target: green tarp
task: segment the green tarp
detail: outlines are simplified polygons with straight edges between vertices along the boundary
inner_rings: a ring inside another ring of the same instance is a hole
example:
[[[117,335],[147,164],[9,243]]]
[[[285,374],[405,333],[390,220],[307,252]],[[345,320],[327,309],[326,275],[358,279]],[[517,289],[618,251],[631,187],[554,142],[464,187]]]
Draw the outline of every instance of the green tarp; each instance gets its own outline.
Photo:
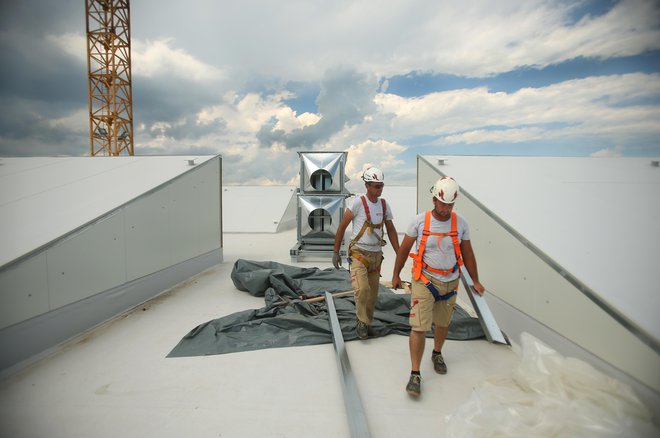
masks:
[[[351,291],[350,272],[345,269],[334,269],[302,268],[269,261],[252,261],[240,259],[234,263],[231,278],[236,288],[256,296],[264,296],[265,307],[230,314],[201,324],[189,331],[167,356],[176,357],[210,355],[274,348],[332,343],[332,335],[325,301],[313,303],[301,301],[302,296],[324,295],[325,291],[332,293]],[[408,317],[410,302],[410,295],[398,294],[381,285],[374,315],[373,329],[378,337],[392,334],[409,335]],[[464,340],[484,338],[484,333],[477,319],[471,317],[457,304],[447,339]],[[357,339],[355,332],[356,327],[355,306],[353,296],[334,298],[336,310],[345,342]]]

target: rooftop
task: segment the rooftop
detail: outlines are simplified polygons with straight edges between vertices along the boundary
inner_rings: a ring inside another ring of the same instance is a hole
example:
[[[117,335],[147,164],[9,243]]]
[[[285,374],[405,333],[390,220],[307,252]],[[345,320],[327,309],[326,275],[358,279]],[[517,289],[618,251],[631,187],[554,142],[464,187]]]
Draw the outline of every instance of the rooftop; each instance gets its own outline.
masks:
[[[298,240],[289,207],[296,191],[294,187],[223,187],[223,261],[158,296],[54,349],[0,379],[0,428],[3,436],[20,437],[156,436],[235,437],[343,437],[351,435],[333,344],[271,349],[196,357],[166,358],[169,351],[195,326],[218,317],[264,306],[264,300],[236,289],[230,277],[235,261],[245,259],[293,264],[288,251]],[[407,336],[391,335],[382,338],[347,342],[346,346],[372,437],[426,436],[459,436],[478,434],[490,427],[487,423],[461,420],[486,411],[497,414],[500,428],[506,415],[528,415],[532,425],[542,417],[556,425],[570,417],[571,411],[557,411],[551,394],[512,393],[513,381],[530,370],[531,362],[548,350],[525,352],[520,345],[489,344],[486,340],[447,341],[443,352],[450,371],[445,377],[434,373],[429,359],[432,340],[428,338],[422,367],[423,394],[420,400],[410,399],[404,390],[410,367]],[[570,233],[571,224],[590,227],[572,240],[581,248],[583,238],[604,240],[590,256],[607,254],[608,240],[590,230],[610,208],[607,200],[593,199],[597,215],[578,218],[559,214],[557,204],[520,204],[521,196],[500,197],[487,193],[488,180],[509,174],[501,166],[499,173],[478,161],[472,161],[473,174],[453,172],[466,191],[488,201],[498,215],[505,215],[508,206],[519,213],[506,218],[531,236],[547,239],[549,253],[581,271],[594,265],[583,257],[564,256],[567,248],[551,244],[556,233]],[[593,371],[553,358],[554,381],[592,377],[587,386],[629,396],[628,390]],[[415,211],[416,187],[386,187],[383,196],[391,202],[398,230],[401,234]],[[641,431],[638,436],[655,436],[641,410],[609,413],[592,420],[602,428],[621,427],[623,431]],[[174,178],[188,163],[185,157],[176,157],[164,165],[154,166],[147,174],[160,174],[160,178]],[[3,190],[0,206],[38,200],[45,188],[34,187],[21,196]],[[658,230],[649,221],[656,218],[657,208],[651,207],[648,214],[632,219],[634,225],[651,231]],[[389,280],[395,258],[390,246],[384,248],[383,281]],[[90,193],[83,174],[58,184]],[[296,262],[295,266],[331,268],[329,258]],[[99,206],[79,203],[75,208],[91,221]],[[512,187],[533,194],[544,187],[511,180]],[[601,400],[603,392],[578,395],[583,400]],[[581,201],[569,198],[559,205],[568,211]],[[49,237],[43,235],[21,251],[37,248]],[[654,194],[657,186],[647,184],[640,172],[640,186]],[[537,428],[528,433],[551,437],[552,431]],[[471,311],[469,301],[463,292],[459,298],[461,306]],[[551,171],[541,184],[550,184],[556,173]],[[577,184],[563,171],[563,184]],[[111,201],[117,205],[129,201],[130,195]],[[541,220],[552,219],[553,227],[542,226]],[[498,410],[497,396],[509,411]],[[617,419],[626,418],[614,426],[606,419]],[[21,257],[17,249],[5,258]],[[580,182],[585,188],[599,180]],[[451,415],[465,428],[456,428]],[[37,166],[24,171],[40,173]],[[648,249],[654,257],[658,246]],[[518,417],[518,431],[525,418]],[[635,194],[630,201],[645,199]],[[41,218],[40,227],[51,222]],[[646,282],[646,276],[635,281]]]

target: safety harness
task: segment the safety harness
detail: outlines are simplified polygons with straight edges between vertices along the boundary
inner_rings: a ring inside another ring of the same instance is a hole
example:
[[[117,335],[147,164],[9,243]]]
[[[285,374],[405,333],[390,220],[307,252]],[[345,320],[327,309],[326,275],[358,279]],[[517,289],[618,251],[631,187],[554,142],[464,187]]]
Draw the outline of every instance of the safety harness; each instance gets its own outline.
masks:
[[[439,291],[423,273],[424,269],[440,275],[447,275],[456,271],[463,265],[463,261],[458,238],[457,223],[457,215],[453,211],[451,215],[451,231],[447,233],[436,233],[430,231],[430,223],[432,211],[428,210],[425,215],[424,227],[421,240],[417,253],[410,253],[409,255],[413,260],[412,276],[414,280],[419,280],[427,287],[434,297],[435,301],[447,300],[457,293],[455,290],[444,295],[440,295]],[[457,262],[451,269],[445,270],[434,268],[423,261],[423,254],[426,248],[426,243],[429,236],[438,236],[438,248],[443,237],[451,237]]]
[[[386,200],[380,197],[383,213],[383,220],[378,224],[373,224],[371,220],[370,210],[364,195],[362,195],[361,199],[366,215],[366,220],[357,234],[354,239],[351,240],[348,247],[349,259],[349,264],[351,256],[364,264],[369,271],[368,261],[358,252],[352,252],[353,247],[360,239],[366,230],[368,235],[371,235],[374,230],[382,229],[386,215]],[[382,236],[383,232],[380,235],[376,233],[381,246],[385,246],[386,243]]]

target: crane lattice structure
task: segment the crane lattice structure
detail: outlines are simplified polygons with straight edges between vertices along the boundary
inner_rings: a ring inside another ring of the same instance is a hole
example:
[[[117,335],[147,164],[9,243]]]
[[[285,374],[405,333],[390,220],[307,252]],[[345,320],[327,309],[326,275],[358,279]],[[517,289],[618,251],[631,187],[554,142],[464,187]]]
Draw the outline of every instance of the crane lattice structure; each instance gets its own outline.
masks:
[[[123,153],[134,156],[131,71],[130,18],[130,9],[129,0],[85,0],[86,6],[89,114],[91,155],[119,156]]]

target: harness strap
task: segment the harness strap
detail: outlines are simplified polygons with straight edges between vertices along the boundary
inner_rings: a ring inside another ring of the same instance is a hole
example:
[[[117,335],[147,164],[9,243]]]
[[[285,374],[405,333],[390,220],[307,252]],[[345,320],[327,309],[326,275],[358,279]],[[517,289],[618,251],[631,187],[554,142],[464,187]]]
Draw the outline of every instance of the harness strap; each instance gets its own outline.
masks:
[[[457,217],[456,213],[452,211],[451,218],[451,231],[447,233],[430,232],[430,222],[432,213],[430,210],[425,213],[424,227],[417,254],[411,253],[408,255],[414,260],[412,269],[413,279],[417,280],[424,279],[427,281],[422,280],[426,284],[430,284],[421,271],[426,270],[441,275],[447,275],[456,271],[464,264],[460,248],[460,244],[458,240],[457,221]],[[423,254],[426,248],[426,244],[429,236],[438,236],[438,248],[443,237],[451,237],[457,262],[451,269],[445,270],[432,267],[423,261]]]
[[[350,252],[351,258],[356,260],[360,262],[364,265],[367,270],[367,273],[370,275],[374,273],[380,273],[380,270],[372,269],[370,269],[370,264],[369,262],[363,254],[358,251],[354,250]]]
[[[363,204],[367,218],[367,222],[371,222],[370,209],[369,209],[366,201],[366,197],[362,194],[361,199],[361,200]],[[383,213],[383,222],[386,215],[386,204],[385,199],[381,198],[380,197]],[[382,221],[381,224],[382,226]]]
[[[350,241],[348,249],[350,253],[352,248],[360,239],[363,235],[366,229],[369,235],[371,235],[372,229],[381,229],[384,223],[386,215],[386,203],[384,198],[380,198],[383,211],[383,219],[381,223],[374,225],[371,221],[370,209],[369,208],[364,195],[362,195],[361,199],[365,212],[367,219],[363,224],[360,230],[357,234],[355,238]],[[379,240],[380,246],[385,246],[386,244],[382,236],[383,235],[376,234]]]
[[[420,280],[424,283],[425,287],[430,291],[434,298],[435,302],[441,301],[445,301],[449,299],[453,296],[457,294],[457,291],[455,290],[443,295],[441,295],[433,283],[427,279],[427,277],[421,274]]]

